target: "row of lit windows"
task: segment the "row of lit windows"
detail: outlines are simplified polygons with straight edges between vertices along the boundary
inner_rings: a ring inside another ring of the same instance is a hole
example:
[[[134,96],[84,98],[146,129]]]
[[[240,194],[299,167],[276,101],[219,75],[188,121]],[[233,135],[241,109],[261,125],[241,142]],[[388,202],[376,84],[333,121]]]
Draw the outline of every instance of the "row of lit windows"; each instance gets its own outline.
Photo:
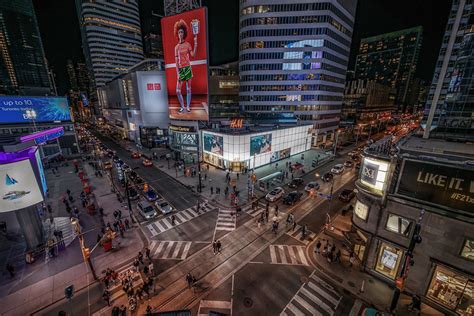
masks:
[[[320,28],[305,28],[283,29],[266,29],[252,30],[244,31],[240,33],[240,40],[251,37],[276,37],[299,36],[307,36],[324,35],[328,35],[332,38],[343,44],[347,47],[350,47],[350,42],[339,35],[335,32],[331,30],[326,27]]]
[[[86,22],[95,22],[102,24],[108,25],[110,26],[122,28],[126,29],[139,33],[141,32],[140,28],[127,24],[109,20],[97,17],[85,17],[84,20]]]
[[[309,95],[251,95],[253,96],[244,95],[238,96],[241,102],[256,102],[285,101],[289,102],[300,101],[342,101],[342,93],[341,96],[322,95],[313,94]]]
[[[139,15],[138,6],[133,6],[123,7],[127,3],[122,4],[122,3],[117,6],[109,6],[114,4],[110,1],[109,3],[104,1],[97,2],[92,2],[82,4],[82,13],[84,16],[89,15],[96,15],[98,11],[104,14],[108,14],[112,16],[119,16],[124,18],[135,19],[139,20]]]
[[[239,61],[254,60],[260,60],[283,59],[304,59],[308,62],[314,61],[311,59],[319,59],[324,58],[333,61],[342,65],[346,65],[347,61],[343,59],[337,57],[327,52],[317,51],[296,51],[292,52],[280,52],[258,53],[249,53],[243,54],[239,56]]]
[[[245,106],[244,104],[243,109],[247,112],[253,112],[276,111],[274,110],[285,111],[328,111],[339,110],[340,108],[339,106],[331,105],[281,105],[277,106],[271,105],[257,105]],[[320,115],[315,115],[314,118],[315,120]]]
[[[277,63],[273,64],[249,64],[240,66],[240,72],[249,71],[264,71],[281,70],[285,67],[287,68],[284,70],[302,70],[306,69],[303,63]],[[347,74],[346,73],[346,69],[339,68],[328,64],[322,63],[309,63],[312,64],[319,64],[310,69],[317,69],[319,68],[343,75]]]
[[[240,86],[240,92],[257,91],[320,91],[343,92],[345,88],[341,87],[337,87],[325,85],[308,85],[301,84],[297,85],[258,85],[244,86]]]
[[[245,75],[241,76],[241,82],[254,81],[282,81],[299,80],[297,81],[304,80],[319,80],[338,83],[344,84],[346,80],[325,74],[315,73],[310,73],[308,74],[275,74],[249,75]]]
[[[299,41],[291,40],[286,41],[261,41],[247,42],[243,43],[239,46],[239,50],[242,51],[248,49],[252,49],[256,48],[260,49],[269,48],[286,48],[294,46],[296,43],[306,41],[304,40]],[[320,39],[318,40],[308,40],[307,41],[312,41],[316,44],[312,45],[308,44],[308,46],[315,47],[321,47],[323,46],[335,51],[346,57],[350,56],[349,55],[349,50],[336,45],[329,41]]]
[[[353,25],[352,19],[348,17],[344,14],[337,8],[333,5],[329,3],[294,3],[290,4],[261,5],[251,6],[242,9],[241,12],[242,15],[257,13],[280,12],[288,12],[309,11],[313,11],[328,10],[334,13],[346,23],[351,26]]]
[[[140,20],[138,15],[129,15],[117,14],[117,11],[111,12],[106,9],[101,8],[101,10],[93,9],[95,10],[87,9],[87,8],[82,11],[83,16],[86,17],[103,17],[107,19],[112,19],[117,21],[121,21],[125,23],[129,23],[134,24],[137,26],[141,25],[140,24]],[[134,13],[135,12],[129,11],[130,13]]]

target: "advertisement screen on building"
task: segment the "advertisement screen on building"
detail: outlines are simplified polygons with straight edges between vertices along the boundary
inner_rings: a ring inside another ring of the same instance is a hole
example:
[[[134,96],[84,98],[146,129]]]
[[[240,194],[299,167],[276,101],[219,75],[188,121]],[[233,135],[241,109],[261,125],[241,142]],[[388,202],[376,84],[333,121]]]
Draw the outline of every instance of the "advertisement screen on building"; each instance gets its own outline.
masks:
[[[69,105],[67,99],[63,97],[39,97],[17,96],[0,96],[0,124],[43,122],[58,122],[71,121]]]
[[[272,134],[263,134],[265,135],[260,135],[251,137],[250,140],[250,154],[251,156],[271,152],[272,138]]]
[[[377,194],[382,195],[384,191],[387,179],[389,166],[388,162],[367,157],[364,157],[360,177],[361,183],[370,189]]]
[[[35,177],[34,172],[29,159],[23,160],[7,164],[0,165],[0,212],[8,212],[27,207],[43,201],[43,197]]]
[[[203,136],[204,140],[203,139],[204,147],[204,151],[212,153],[221,156],[223,156],[223,137],[221,136],[206,133],[205,132]]]
[[[443,165],[435,163],[425,162],[410,160],[405,160],[403,164],[400,178],[395,193],[433,204],[448,207],[452,209],[469,212],[470,214],[474,214],[474,170],[472,169]]]
[[[46,196],[47,188],[47,184],[44,171],[43,164],[40,155],[39,149],[37,149],[35,153],[35,157],[38,170],[42,187],[43,196]]]
[[[139,88],[139,97],[141,113],[141,119],[144,126],[157,126],[164,127],[168,120],[168,102],[166,88],[166,80],[164,72],[152,71],[141,71],[136,72],[137,80],[137,84]]]
[[[200,8],[198,9],[167,17],[162,18],[161,23],[168,95],[169,113],[171,119],[192,120],[208,120],[208,69],[207,36],[207,12],[206,8]]]

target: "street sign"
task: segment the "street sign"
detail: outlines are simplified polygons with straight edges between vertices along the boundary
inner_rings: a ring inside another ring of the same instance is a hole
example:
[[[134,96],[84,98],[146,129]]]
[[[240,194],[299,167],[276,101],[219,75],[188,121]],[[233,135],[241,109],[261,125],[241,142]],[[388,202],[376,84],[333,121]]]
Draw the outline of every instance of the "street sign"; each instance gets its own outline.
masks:
[[[74,285],[69,285],[71,286],[66,287],[64,292],[65,294],[65,298],[69,300],[73,297],[74,291]]]

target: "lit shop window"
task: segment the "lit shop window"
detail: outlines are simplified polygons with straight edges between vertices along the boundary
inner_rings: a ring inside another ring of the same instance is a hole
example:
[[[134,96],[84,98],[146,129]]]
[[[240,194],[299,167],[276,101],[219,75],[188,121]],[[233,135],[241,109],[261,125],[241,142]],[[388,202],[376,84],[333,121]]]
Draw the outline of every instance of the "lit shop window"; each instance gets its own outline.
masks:
[[[386,243],[382,242],[379,249],[378,256],[375,268],[376,271],[390,278],[391,279],[395,279],[402,257],[402,250],[398,248],[392,246]]]
[[[461,251],[461,256],[468,259],[473,260],[474,260],[474,240],[472,239],[466,239],[464,243],[463,247]]]
[[[354,210],[354,214],[359,218],[365,221],[367,220],[369,207],[358,200],[357,199]]]
[[[393,214],[388,214],[387,222],[385,228],[390,231],[400,234],[404,236],[408,236],[413,222],[403,217]]]

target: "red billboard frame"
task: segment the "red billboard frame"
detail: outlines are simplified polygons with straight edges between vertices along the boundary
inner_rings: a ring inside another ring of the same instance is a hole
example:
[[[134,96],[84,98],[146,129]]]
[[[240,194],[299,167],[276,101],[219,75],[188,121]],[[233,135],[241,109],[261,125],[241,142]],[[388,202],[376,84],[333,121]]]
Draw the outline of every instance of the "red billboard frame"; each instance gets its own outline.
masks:
[[[207,8],[203,7],[198,9],[189,11],[175,15],[162,18],[161,22],[167,87],[169,116],[171,119],[186,120],[209,120],[208,66],[207,23]]]

